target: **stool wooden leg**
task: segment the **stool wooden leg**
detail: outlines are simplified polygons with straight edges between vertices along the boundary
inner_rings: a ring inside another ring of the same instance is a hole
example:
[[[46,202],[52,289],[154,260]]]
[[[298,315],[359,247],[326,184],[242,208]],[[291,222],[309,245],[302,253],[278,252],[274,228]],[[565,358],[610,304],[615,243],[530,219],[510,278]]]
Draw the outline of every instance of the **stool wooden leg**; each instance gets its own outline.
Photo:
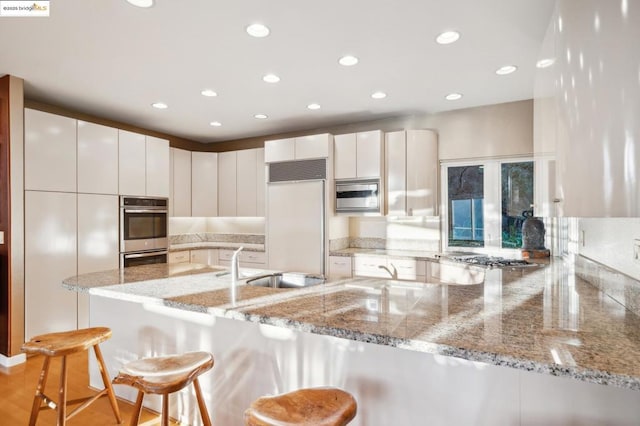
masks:
[[[144,394],[142,391],[138,391],[136,402],[134,408],[130,422],[130,426],[137,426],[138,424],[141,411]]]
[[[99,346],[97,344],[93,346],[101,376],[113,411],[116,418],[117,423],[121,425],[122,420],[116,398],[115,393],[112,386],[111,381],[108,376],[106,366]]]
[[[203,426],[212,426],[212,424],[204,401],[199,383],[198,378],[194,378],[193,384],[195,391],[196,397],[203,423]]]
[[[169,394],[163,394],[162,397],[162,409],[161,426],[169,426]]]
[[[46,385],[50,363],[50,357],[46,356],[45,357],[43,365],[40,375],[37,387],[35,393],[29,422],[29,426],[35,426],[37,420],[41,405],[43,392]]]
[[[58,392],[57,412],[58,416],[57,425],[60,426],[64,426],[66,423],[66,416],[67,388],[67,355],[61,357],[61,363],[60,384]]]

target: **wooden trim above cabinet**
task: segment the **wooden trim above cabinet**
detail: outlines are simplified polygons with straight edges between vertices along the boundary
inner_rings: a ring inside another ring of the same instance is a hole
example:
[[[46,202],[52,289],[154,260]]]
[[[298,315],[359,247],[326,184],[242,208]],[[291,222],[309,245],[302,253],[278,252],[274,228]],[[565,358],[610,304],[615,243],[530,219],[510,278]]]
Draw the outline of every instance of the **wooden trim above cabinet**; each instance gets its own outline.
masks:
[[[191,151],[212,151],[211,144],[206,144],[164,133],[146,129],[118,121],[103,118],[89,114],[67,109],[63,107],[52,105],[29,99],[25,99],[24,107],[76,119],[112,127],[137,133],[169,140],[170,146]]]

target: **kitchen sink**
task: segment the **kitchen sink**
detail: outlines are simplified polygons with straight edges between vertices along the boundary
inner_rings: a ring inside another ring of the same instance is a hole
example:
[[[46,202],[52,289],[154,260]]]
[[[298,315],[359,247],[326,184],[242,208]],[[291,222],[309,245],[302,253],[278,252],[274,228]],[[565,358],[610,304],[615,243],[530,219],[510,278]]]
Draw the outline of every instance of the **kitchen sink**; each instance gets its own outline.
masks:
[[[252,278],[246,281],[247,285],[273,288],[284,289],[304,288],[324,283],[326,281],[324,277],[320,276],[300,273],[285,272],[283,273],[275,273]]]

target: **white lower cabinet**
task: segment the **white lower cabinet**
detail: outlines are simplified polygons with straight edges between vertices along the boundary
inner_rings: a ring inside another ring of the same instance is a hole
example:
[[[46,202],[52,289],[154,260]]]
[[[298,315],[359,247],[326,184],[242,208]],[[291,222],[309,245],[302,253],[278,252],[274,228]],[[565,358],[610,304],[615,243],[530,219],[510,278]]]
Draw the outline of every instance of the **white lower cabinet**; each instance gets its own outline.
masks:
[[[119,269],[119,200],[117,195],[77,194],[77,232],[78,246],[77,261],[77,274],[83,274],[108,270]],[[84,328],[89,327],[89,314],[88,295],[84,293],[78,293],[78,328]]]
[[[352,261],[351,257],[337,256],[329,256],[329,279],[348,278],[352,278]]]
[[[190,250],[190,263],[198,263],[208,265],[218,265],[218,249],[198,249],[196,250]]]
[[[239,253],[239,266],[249,268],[265,268],[267,262],[265,252],[243,251]],[[220,249],[218,252],[218,264],[222,266],[230,266],[231,259],[235,250],[231,249]]]
[[[176,263],[186,263],[190,262],[190,251],[188,250],[181,250],[183,251],[178,251],[170,252],[168,255],[168,262],[169,264]]]
[[[77,213],[76,209],[77,195],[72,193],[25,191],[25,339],[45,333],[77,329],[77,293],[62,288],[61,280],[77,274]]]
[[[356,256],[354,259],[354,264],[353,268],[355,276],[375,277],[424,282],[427,274],[427,262],[423,260],[390,258],[378,256]]]

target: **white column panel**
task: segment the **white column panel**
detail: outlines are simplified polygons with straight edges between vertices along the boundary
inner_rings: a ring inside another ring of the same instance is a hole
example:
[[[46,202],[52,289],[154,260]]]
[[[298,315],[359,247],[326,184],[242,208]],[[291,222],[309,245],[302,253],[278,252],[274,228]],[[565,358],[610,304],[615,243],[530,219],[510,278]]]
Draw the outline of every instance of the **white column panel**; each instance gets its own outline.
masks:
[[[76,183],[76,120],[44,112],[29,109],[25,109],[25,190],[37,190],[71,192],[76,192],[77,188]]]
[[[77,147],[78,163],[77,167],[78,191],[84,193],[118,194],[118,129],[84,121],[77,121]]]
[[[391,216],[402,216],[406,215],[406,150],[405,131],[388,132],[385,136],[386,167],[387,214]]]
[[[256,151],[256,183],[257,187],[256,192],[256,216],[263,217],[265,216],[265,203],[266,181],[266,174],[264,156],[265,156],[265,152],[264,148],[257,148]]]
[[[181,149],[171,148],[171,152],[173,161],[172,169],[173,189],[172,193],[173,205],[173,216],[178,217],[191,217],[192,187],[191,152]]]
[[[170,191],[169,171],[170,167],[169,141],[150,136],[146,136],[146,195],[150,196],[169,197]]]
[[[192,216],[197,217],[207,217],[218,216],[218,154],[207,152],[192,152],[192,193],[191,197],[192,209]]]
[[[77,298],[76,293],[63,288],[61,284],[63,279],[77,274],[77,247],[76,194],[55,192],[25,191],[25,338],[28,339],[38,334],[75,329],[77,328]]]
[[[257,215],[257,178],[256,159],[257,157],[255,149],[237,151],[236,171],[237,203],[237,207],[236,216],[244,216],[253,217]]]
[[[146,195],[146,144],[144,135],[122,130],[119,130],[118,153],[119,186],[118,193],[124,195],[142,196]]]
[[[223,152],[218,154],[218,204],[219,216],[224,217],[235,217],[237,212],[236,206],[237,200],[236,196],[237,192],[237,179],[236,175],[237,171],[236,160],[237,156],[234,150],[229,152]]]

